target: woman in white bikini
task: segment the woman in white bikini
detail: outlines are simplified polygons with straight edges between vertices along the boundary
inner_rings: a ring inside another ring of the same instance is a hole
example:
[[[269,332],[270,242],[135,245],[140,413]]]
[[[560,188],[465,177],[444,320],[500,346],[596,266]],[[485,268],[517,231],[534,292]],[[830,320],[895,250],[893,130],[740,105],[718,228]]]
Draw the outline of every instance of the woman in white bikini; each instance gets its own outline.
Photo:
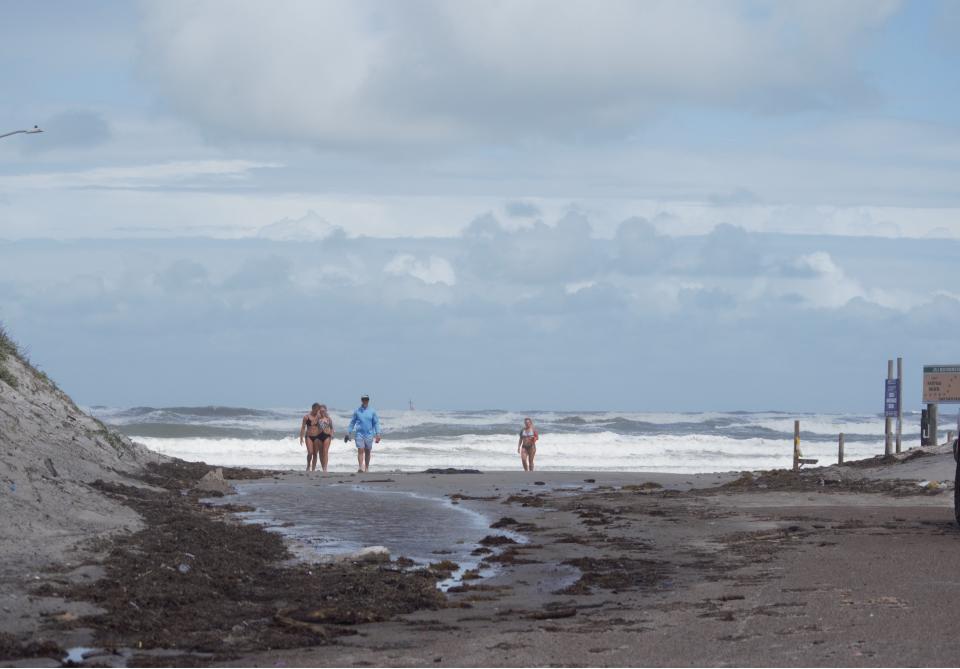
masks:
[[[524,421],[524,425],[519,434],[518,449],[523,467],[525,471],[534,471],[534,460],[536,452],[536,446],[539,436],[534,426],[531,418],[527,417]]]

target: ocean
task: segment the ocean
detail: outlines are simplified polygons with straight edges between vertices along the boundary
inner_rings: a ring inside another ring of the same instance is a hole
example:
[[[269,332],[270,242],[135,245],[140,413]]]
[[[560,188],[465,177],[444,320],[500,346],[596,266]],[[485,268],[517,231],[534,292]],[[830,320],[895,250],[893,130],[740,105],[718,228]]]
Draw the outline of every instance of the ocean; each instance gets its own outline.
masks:
[[[819,458],[821,464],[836,463],[838,433],[845,433],[845,456],[848,461],[884,453],[884,418],[875,414],[809,414],[772,411],[679,413],[649,412],[586,412],[479,410],[475,411],[379,410],[384,432],[382,444],[375,446],[371,470],[421,471],[428,468],[518,469],[517,434],[526,415],[532,417],[540,434],[536,459],[538,470],[638,471],[692,473],[781,468],[791,467],[794,419],[800,420],[803,457]],[[216,407],[115,408],[98,406],[87,409],[95,416],[158,453],[217,465],[296,470],[305,466],[305,449],[297,442],[303,409],[271,409]],[[331,410],[338,437],[330,448],[330,471],[355,471],[355,448],[341,439],[352,410]],[[919,445],[919,412],[904,414],[903,449]]]

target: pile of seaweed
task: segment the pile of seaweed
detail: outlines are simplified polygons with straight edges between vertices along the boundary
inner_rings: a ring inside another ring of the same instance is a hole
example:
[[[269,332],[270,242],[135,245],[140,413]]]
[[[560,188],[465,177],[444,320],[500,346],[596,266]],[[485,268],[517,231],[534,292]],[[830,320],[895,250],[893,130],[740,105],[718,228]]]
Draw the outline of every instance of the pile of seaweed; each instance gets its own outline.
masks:
[[[114,539],[104,564],[107,577],[90,585],[45,586],[36,593],[92,602],[105,610],[102,614],[78,619],[72,624],[96,629],[96,643],[106,648],[165,649],[208,654],[221,658],[252,651],[329,644],[341,636],[356,633],[355,626],[422,609],[443,607],[446,599],[436,586],[438,575],[431,570],[404,571],[397,563],[308,565],[293,562],[280,537],[257,526],[239,524],[224,517],[224,510],[199,503],[199,493],[187,489],[212,468],[201,464],[176,461],[150,466],[143,479],[161,489],[128,486],[113,482],[96,482],[97,489],[138,511],[147,526],[141,531]],[[224,470],[225,477],[249,478],[263,473],[251,470]],[[134,656],[134,661],[149,662],[151,658]]]
[[[819,491],[885,494],[898,497],[940,494],[940,490],[930,489],[917,485],[915,481],[900,479],[875,479],[846,473],[841,466],[796,472],[789,470],[775,470],[756,472],[745,472],[737,479],[724,484],[712,491],[789,491],[810,492]]]

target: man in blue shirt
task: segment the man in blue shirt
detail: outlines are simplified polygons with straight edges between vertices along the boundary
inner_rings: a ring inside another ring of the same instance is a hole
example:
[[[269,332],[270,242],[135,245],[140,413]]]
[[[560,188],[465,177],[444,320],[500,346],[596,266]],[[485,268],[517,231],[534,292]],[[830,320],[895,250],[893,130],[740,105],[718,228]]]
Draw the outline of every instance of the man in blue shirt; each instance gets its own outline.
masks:
[[[368,470],[374,443],[379,443],[381,439],[380,421],[376,411],[369,407],[369,396],[365,394],[361,398],[361,406],[355,410],[345,434],[344,441],[348,441],[350,433],[355,433],[355,441],[357,449],[358,463],[358,472],[362,473]]]

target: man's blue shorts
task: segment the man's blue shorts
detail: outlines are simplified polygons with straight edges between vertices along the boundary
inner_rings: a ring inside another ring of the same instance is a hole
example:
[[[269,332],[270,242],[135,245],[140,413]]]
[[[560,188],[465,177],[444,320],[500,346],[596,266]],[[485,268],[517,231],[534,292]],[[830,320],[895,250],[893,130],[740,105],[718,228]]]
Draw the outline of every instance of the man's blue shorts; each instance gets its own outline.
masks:
[[[374,440],[374,435],[367,435],[355,434],[355,441],[357,449],[363,449],[370,450],[373,448]]]

